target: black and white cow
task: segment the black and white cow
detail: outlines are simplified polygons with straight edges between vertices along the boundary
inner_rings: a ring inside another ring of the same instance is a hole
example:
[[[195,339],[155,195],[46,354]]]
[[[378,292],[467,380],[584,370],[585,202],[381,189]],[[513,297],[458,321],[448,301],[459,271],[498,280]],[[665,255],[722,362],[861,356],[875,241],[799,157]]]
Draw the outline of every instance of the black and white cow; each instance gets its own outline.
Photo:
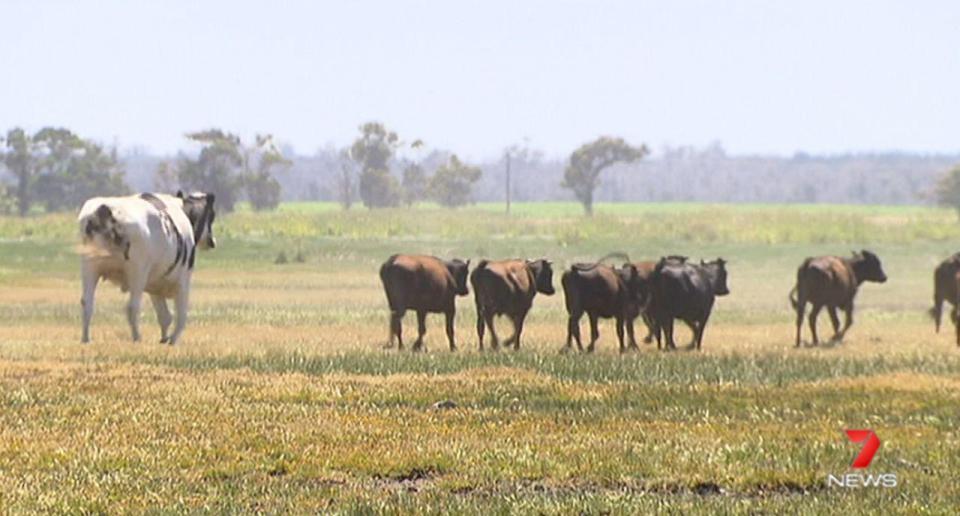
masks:
[[[81,208],[78,219],[82,239],[81,256],[83,332],[82,342],[89,343],[89,327],[93,312],[95,290],[100,279],[106,279],[120,286],[121,290],[130,294],[126,311],[134,342],[140,340],[139,317],[143,292],[150,294],[161,328],[161,343],[176,344],[186,323],[190,283],[197,248],[210,249],[217,246],[211,229],[215,218],[213,194],[197,193],[185,196],[179,191],[176,196],[147,193],[123,197],[101,197],[89,199]],[[167,332],[173,319],[166,301],[169,297],[175,300],[176,322],[172,333]]]

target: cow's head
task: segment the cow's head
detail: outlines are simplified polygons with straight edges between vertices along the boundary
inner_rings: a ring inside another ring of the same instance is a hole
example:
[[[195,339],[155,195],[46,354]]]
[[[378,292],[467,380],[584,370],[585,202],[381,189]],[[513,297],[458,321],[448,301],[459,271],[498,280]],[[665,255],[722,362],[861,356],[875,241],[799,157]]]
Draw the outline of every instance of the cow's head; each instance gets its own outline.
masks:
[[[177,197],[183,200],[183,209],[191,223],[193,229],[195,244],[202,249],[212,249],[216,247],[216,242],[212,228],[216,216],[214,207],[215,195],[212,193],[194,193],[185,196],[182,191],[177,191]]]
[[[888,279],[882,268],[882,265],[877,255],[867,250],[862,250],[858,253],[854,252],[853,266],[857,277],[857,282],[870,281],[879,283],[883,283]]]
[[[553,295],[555,290],[552,284],[553,271],[551,262],[545,259],[540,259],[536,260],[528,260],[527,264],[534,276],[537,291],[547,295]]]
[[[644,303],[646,296],[646,290],[644,282],[639,273],[639,271],[634,264],[628,262],[623,264],[623,266],[614,270],[626,287],[628,296],[639,303]]]
[[[465,296],[469,294],[469,290],[467,286],[468,273],[470,260],[465,262],[459,259],[453,259],[453,260],[445,262],[447,268],[455,282],[456,294],[460,296]]]
[[[701,266],[708,272],[715,296],[723,296],[728,295],[730,291],[727,285],[727,272],[725,267],[726,261],[721,258],[709,262],[705,262],[701,259]]]

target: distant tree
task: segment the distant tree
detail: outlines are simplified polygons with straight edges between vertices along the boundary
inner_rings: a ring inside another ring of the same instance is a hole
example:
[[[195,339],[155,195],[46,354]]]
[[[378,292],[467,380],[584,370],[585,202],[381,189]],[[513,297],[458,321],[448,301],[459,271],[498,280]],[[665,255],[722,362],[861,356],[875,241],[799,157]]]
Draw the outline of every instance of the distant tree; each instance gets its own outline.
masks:
[[[117,195],[129,191],[124,181],[124,174],[114,149],[108,152],[96,143],[81,138],[67,129],[46,127],[31,136],[19,128],[10,130],[4,139],[7,151],[3,153],[3,163],[16,179],[16,189],[17,213],[23,216],[29,212],[30,206],[38,202],[43,204],[47,211],[56,211],[77,208],[85,199],[98,195]]]
[[[440,166],[429,181],[429,190],[432,196],[439,204],[449,207],[456,207],[464,205],[471,201],[471,193],[473,185],[482,177],[482,170],[478,167],[470,166],[460,161],[456,155],[451,155],[448,162]]]
[[[350,149],[350,158],[357,163],[360,169],[359,190],[360,197],[366,207],[371,208],[395,206],[399,203],[400,195],[400,187],[395,177],[390,173],[389,163],[399,145],[399,140],[396,133],[388,130],[380,122],[369,122],[360,127],[361,135],[355,140]]]
[[[635,147],[628,144],[621,138],[601,137],[594,141],[583,145],[571,154],[569,163],[565,170],[562,186],[572,190],[575,196],[582,204],[587,215],[591,216],[593,212],[594,191],[599,184],[599,175],[605,169],[617,163],[629,163],[639,160],[649,152],[645,145]]]
[[[934,197],[937,203],[942,206],[954,208],[960,217],[960,166],[955,166],[938,180],[935,186],[934,192]]]
[[[244,183],[247,198],[255,211],[274,209],[279,205],[281,189],[280,185],[274,175],[277,171],[289,168],[293,164],[283,154],[275,144],[271,135],[257,135],[255,147],[244,149],[243,171]]]
[[[340,154],[339,172],[336,177],[336,193],[338,202],[345,211],[351,209],[357,189],[356,173],[354,169],[354,163],[350,157],[350,148],[342,150]]]
[[[196,159],[181,155],[176,164],[162,163],[157,168],[154,181],[158,188],[167,191],[182,189],[216,193],[218,205],[225,211],[232,211],[239,200],[245,196],[255,210],[272,209],[279,205],[281,189],[274,173],[289,167],[291,163],[276,145],[271,135],[257,135],[253,145],[245,145],[239,136],[215,128],[187,134],[187,138],[202,145],[201,151]]]
[[[403,201],[406,206],[409,207],[416,203],[425,200],[428,194],[428,178],[419,158],[415,161],[409,162],[403,170],[402,181],[401,185],[403,194]],[[411,150],[420,151],[424,146],[423,140],[417,139],[411,145]]]
[[[10,188],[6,184],[0,183],[0,214],[7,215],[12,214],[17,212],[17,202],[15,197],[11,192]]]
[[[411,163],[404,169],[402,180],[403,200],[405,205],[409,207],[416,203],[426,199],[428,192],[428,178],[421,165],[415,163]]]
[[[21,216],[26,216],[32,202],[33,183],[37,169],[36,165],[35,146],[33,140],[22,128],[14,128],[9,130],[3,141],[6,150],[2,154],[3,163],[16,180],[16,186],[13,195],[16,199],[17,213]]]
[[[40,169],[36,182],[36,199],[43,203],[47,211],[55,211],[78,208],[86,199],[96,196],[105,196],[126,194],[129,190],[124,181],[124,173],[117,157],[115,148],[107,152],[99,145],[83,139],[66,129],[58,128],[43,128],[34,137],[34,141],[40,150],[42,157],[38,162]]]
[[[176,175],[180,188],[190,191],[202,191],[216,193],[218,208],[231,212],[242,194],[243,178],[240,174],[244,156],[240,137],[215,128],[186,134],[187,139],[203,145],[196,160],[181,154],[176,165]]]

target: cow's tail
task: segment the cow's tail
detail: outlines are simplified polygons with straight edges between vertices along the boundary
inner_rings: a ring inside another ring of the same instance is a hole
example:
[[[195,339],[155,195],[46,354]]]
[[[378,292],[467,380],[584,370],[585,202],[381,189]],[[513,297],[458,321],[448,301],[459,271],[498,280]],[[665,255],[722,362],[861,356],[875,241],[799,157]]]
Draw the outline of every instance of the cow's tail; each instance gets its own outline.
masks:
[[[599,259],[593,263],[589,264],[576,264],[572,265],[572,269],[576,270],[585,271],[591,270],[604,263],[605,261],[616,258],[623,260],[626,262],[630,262],[629,254],[621,251],[615,251],[617,252],[612,252]]]
[[[119,222],[112,209],[107,204],[101,204],[98,208],[81,217],[78,222],[82,240],[81,244],[76,251],[82,256],[88,258],[96,258],[109,256],[119,251],[129,260],[129,254],[130,242],[124,230],[123,225]]]
[[[393,311],[397,310],[395,297],[392,291],[390,279],[390,270],[398,255],[394,254],[385,261],[380,268],[379,273],[387,299],[389,308]]]
[[[798,307],[798,299],[796,295],[798,290],[796,286],[795,286],[788,295],[789,302],[795,311]]]

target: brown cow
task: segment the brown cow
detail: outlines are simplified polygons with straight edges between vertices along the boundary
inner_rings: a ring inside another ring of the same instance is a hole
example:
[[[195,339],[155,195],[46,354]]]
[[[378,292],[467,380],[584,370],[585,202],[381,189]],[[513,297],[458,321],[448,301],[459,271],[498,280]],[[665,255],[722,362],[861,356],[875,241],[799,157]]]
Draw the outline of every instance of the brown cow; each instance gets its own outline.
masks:
[[[639,350],[635,337],[634,325],[636,317],[641,316],[647,329],[647,334],[642,341],[647,344],[652,343],[654,338],[655,324],[651,315],[648,310],[649,300],[651,289],[650,280],[658,261],[643,261],[632,263],[637,268],[641,290],[641,295],[644,299],[644,305],[637,303],[630,303],[628,307],[626,329],[630,349]],[[684,263],[688,257],[679,255],[671,255],[666,257],[667,260]]]
[[[468,295],[467,280],[469,262],[457,259],[446,261],[431,256],[415,255],[393,255],[380,267],[380,275],[386,294],[391,313],[389,347],[396,335],[399,350],[403,350],[402,331],[402,319],[407,309],[416,311],[418,322],[418,337],[413,346],[414,352],[423,348],[423,338],[426,331],[425,320],[427,313],[444,313],[446,318],[446,331],[451,352],[456,350],[454,335],[455,297]]]
[[[819,344],[816,328],[816,319],[822,307],[827,307],[835,333],[831,340],[840,341],[853,323],[854,298],[860,285],[865,281],[884,283],[887,279],[879,258],[871,251],[863,250],[849,258],[831,256],[811,257],[806,259],[799,268],[797,274],[797,285],[788,297],[797,313],[796,324],[796,347],[800,346],[801,332],[806,302],[812,303],[812,310],[809,316],[809,324],[814,346]],[[845,324],[841,331],[836,309],[839,307],[845,311]],[[794,291],[798,297],[793,297]]]
[[[934,271],[934,307],[929,311],[935,322],[935,328],[938,333],[940,328],[943,302],[947,300],[953,307],[949,315],[956,327],[957,345],[960,346],[960,323],[957,312],[960,307],[958,301],[960,274],[960,252],[946,259]]]
[[[485,325],[489,329],[492,339],[492,349],[496,350],[500,347],[494,327],[494,317],[498,315],[506,315],[512,320],[514,327],[514,334],[503,343],[507,346],[513,343],[515,351],[519,349],[524,320],[538,291],[547,295],[553,295],[555,291],[552,285],[553,270],[550,262],[544,259],[532,260],[513,260],[493,261],[481,260],[469,277],[474,291],[477,311],[477,330],[480,351],[483,347]]]
[[[567,340],[563,352],[569,351],[575,338],[579,350],[583,351],[580,335],[579,322],[584,312],[588,314],[591,327],[591,340],[587,348],[587,352],[593,352],[599,335],[597,326],[598,318],[615,318],[620,351],[624,353],[624,323],[628,315],[628,307],[633,303],[642,303],[639,275],[635,266],[628,263],[619,269],[599,264],[576,264],[564,273],[561,280],[565,295],[565,303],[569,315]]]

